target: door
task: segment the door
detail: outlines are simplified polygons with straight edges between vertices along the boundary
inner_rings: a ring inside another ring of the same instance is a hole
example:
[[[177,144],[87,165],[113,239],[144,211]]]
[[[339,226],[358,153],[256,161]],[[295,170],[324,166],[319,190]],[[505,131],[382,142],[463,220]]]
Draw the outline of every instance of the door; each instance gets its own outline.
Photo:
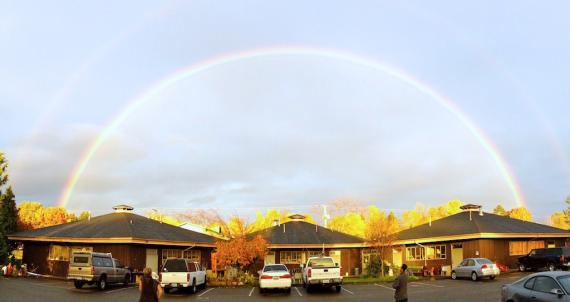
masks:
[[[158,274],[158,250],[156,249],[146,249],[146,267],[150,267],[151,268],[153,272],[157,272]]]
[[[529,301],[566,301],[559,298],[555,295],[551,293],[551,290],[556,289],[562,289],[558,285],[555,280],[550,277],[544,276],[537,276],[534,284],[533,289],[530,293],[530,297]]]
[[[454,268],[460,264],[463,260],[463,250],[461,246],[455,245],[452,244],[451,256],[452,264],[452,268]]]
[[[456,274],[457,277],[465,277],[465,267],[467,266],[468,260],[469,259],[466,259],[464,260],[454,268],[454,270]]]
[[[401,267],[402,263],[402,260],[403,254],[401,249],[393,249],[393,259],[392,261],[394,266]]]

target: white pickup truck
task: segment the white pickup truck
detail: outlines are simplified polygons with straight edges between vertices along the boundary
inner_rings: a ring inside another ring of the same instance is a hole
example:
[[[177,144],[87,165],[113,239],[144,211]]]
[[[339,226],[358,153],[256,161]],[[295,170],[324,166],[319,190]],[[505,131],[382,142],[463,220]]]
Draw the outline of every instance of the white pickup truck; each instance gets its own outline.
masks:
[[[331,257],[310,257],[307,261],[307,263],[301,265],[303,269],[302,277],[303,285],[307,291],[310,291],[312,287],[316,286],[329,287],[335,286],[336,291],[340,292],[342,288],[342,282],[343,280],[340,272],[340,268]]]
[[[199,263],[184,259],[167,259],[159,275],[160,286],[164,288],[165,293],[169,293],[172,288],[183,289],[187,289],[189,288],[192,293],[196,293],[198,287],[206,288],[207,282],[206,272]]]

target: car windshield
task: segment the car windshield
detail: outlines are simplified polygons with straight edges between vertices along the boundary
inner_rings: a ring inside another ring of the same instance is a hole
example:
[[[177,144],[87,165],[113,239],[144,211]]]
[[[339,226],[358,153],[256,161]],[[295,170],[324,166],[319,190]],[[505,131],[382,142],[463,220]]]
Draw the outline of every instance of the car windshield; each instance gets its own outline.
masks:
[[[480,264],[493,264],[493,262],[488,259],[482,258],[484,259],[477,259],[477,262]]]
[[[282,265],[269,265],[265,267],[263,271],[265,272],[276,271],[287,271],[287,270],[286,266]]]
[[[557,278],[558,281],[562,286],[567,293],[570,292],[570,275],[566,275]]]
[[[167,261],[164,266],[163,271],[166,272],[187,272],[188,270],[186,263],[186,261],[181,259],[174,259],[172,260],[167,260]]]
[[[316,259],[312,259],[309,263],[309,267],[329,267],[336,266],[331,258],[314,258]]]

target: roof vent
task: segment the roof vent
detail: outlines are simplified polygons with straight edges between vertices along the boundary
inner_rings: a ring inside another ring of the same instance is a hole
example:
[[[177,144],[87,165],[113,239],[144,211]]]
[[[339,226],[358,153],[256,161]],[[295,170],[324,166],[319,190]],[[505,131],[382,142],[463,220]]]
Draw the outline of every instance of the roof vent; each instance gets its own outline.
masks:
[[[116,205],[118,206],[114,206],[113,209],[115,212],[116,213],[132,212],[135,209],[131,206],[127,205]]]
[[[480,216],[483,216],[482,207],[481,205],[469,204],[467,204],[462,206],[459,208],[470,213],[469,214],[470,222],[472,219],[472,211],[478,211]]]
[[[298,214],[293,214],[295,215],[290,215],[288,218],[292,221],[304,221],[306,217],[302,215]]]
[[[273,226],[279,226],[280,224],[280,220],[278,219],[274,219],[273,222]]]

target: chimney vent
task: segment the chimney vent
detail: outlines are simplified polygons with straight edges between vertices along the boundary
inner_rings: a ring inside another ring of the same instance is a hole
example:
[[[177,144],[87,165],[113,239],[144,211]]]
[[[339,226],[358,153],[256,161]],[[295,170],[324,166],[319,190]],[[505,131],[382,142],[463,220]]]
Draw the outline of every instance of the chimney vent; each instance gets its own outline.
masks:
[[[113,209],[115,212],[116,213],[120,213],[131,212],[135,209],[131,206],[127,205],[122,204],[124,205],[118,205],[113,207]]]

